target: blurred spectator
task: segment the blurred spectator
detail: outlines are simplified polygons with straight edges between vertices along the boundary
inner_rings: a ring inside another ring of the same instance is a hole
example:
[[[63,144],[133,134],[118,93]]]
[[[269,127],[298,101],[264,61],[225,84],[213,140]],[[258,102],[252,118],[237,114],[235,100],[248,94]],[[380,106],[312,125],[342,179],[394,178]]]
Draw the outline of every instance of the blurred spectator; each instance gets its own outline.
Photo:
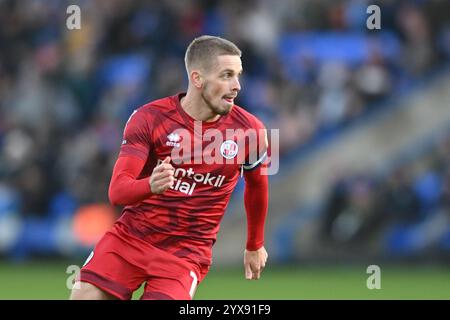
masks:
[[[387,176],[385,182],[381,185],[380,202],[383,203],[383,211],[385,218],[391,220],[388,222],[395,222],[408,223],[417,222],[420,217],[420,205],[419,200],[412,186],[412,178],[410,172],[404,168],[397,168]]]
[[[328,244],[339,245],[363,245],[372,238],[377,231],[377,225],[381,217],[377,201],[377,195],[374,183],[368,177],[362,176],[350,176],[339,179],[332,188],[331,194],[323,212],[323,218],[321,230],[321,236]]]
[[[324,244],[331,246],[343,246],[348,248],[357,246],[366,247],[374,243],[382,250],[398,254],[410,254],[415,255],[424,253],[426,249],[430,250],[439,255],[446,253],[444,247],[448,247],[448,235],[450,235],[450,134],[429,149],[425,150],[417,157],[394,167],[387,175],[378,176],[369,174],[361,175],[349,173],[343,174],[332,184],[326,204],[321,215],[321,226],[319,236]]]

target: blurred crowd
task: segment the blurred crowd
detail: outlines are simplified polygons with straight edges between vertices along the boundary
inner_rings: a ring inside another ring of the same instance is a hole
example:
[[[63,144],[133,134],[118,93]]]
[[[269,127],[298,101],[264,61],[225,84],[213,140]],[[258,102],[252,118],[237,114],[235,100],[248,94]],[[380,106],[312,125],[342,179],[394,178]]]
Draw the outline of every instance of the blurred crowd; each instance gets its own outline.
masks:
[[[308,1],[288,0],[214,1],[175,0],[153,1],[88,0],[84,1],[24,1],[2,0],[0,4],[0,210],[13,210],[24,216],[45,216],[54,212],[69,211],[84,203],[107,202],[107,190],[112,168],[118,153],[124,124],[134,109],[146,102],[185,90],[187,82],[183,60],[185,48],[194,37],[204,34],[220,35],[237,43],[243,52],[243,67],[242,90],[238,102],[263,120],[268,128],[280,128],[280,150],[283,155],[311,144],[321,136],[335,132],[378,106],[386,98],[420,79],[450,56],[450,10],[448,1],[370,1],[381,6],[381,30],[367,30],[366,25],[368,3],[363,1]],[[81,9],[81,30],[66,29],[66,7],[77,3]],[[410,187],[400,172],[392,176],[384,189],[387,198],[394,188]],[[370,186],[363,183],[353,192],[366,192]],[[340,48],[333,45],[343,43],[348,47]]]
[[[394,166],[387,173],[379,174],[372,173],[343,175],[337,179],[330,189],[328,200],[323,212],[321,226],[321,239],[332,246],[352,248],[363,247],[375,249],[384,253],[407,256],[419,256],[425,253],[437,255],[450,254],[450,133],[436,140],[429,148]]]

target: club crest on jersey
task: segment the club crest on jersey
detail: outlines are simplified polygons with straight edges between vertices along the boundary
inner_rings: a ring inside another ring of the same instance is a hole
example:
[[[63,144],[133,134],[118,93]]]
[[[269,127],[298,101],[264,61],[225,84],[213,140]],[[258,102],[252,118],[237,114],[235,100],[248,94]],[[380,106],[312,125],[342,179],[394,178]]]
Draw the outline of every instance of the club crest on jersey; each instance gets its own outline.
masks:
[[[180,147],[180,143],[179,143],[181,139],[180,135],[177,133],[172,133],[167,136],[167,137],[169,141],[166,142],[167,147],[168,146],[175,147]]]
[[[222,156],[227,159],[231,159],[235,157],[238,153],[238,146],[236,142],[232,140],[226,140],[221,144],[220,151]]]

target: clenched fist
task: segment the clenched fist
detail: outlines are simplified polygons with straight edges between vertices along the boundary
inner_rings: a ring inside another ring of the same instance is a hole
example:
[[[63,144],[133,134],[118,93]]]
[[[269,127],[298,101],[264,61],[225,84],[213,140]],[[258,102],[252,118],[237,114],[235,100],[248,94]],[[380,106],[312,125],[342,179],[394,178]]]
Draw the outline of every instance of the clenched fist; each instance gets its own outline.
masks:
[[[174,175],[174,168],[170,163],[171,157],[167,156],[162,163],[154,168],[151,176],[150,177],[149,182],[151,189],[152,193],[157,194],[161,194],[169,188],[173,186],[175,180]]]
[[[249,280],[256,280],[260,279],[261,274],[265,267],[268,257],[267,251],[263,246],[261,248],[255,251],[251,251],[245,250],[244,256],[244,260],[245,278]]]

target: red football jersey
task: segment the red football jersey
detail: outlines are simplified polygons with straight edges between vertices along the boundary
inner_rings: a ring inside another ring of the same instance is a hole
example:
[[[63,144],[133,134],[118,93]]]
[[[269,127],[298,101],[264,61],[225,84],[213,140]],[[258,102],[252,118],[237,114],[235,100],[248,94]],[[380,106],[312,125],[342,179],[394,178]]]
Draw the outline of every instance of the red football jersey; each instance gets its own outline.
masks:
[[[142,179],[150,176],[154,167],[168,156],[172,158],[171,162],[175,170],[174,176],[176,180],[173,186],[162,194],[153,194],[143,201],[125,207],[122,215],[117,223],[126,225],[130,232],[153,245],[173,254],[199,264],[211,264],[212,248],[219,230],[219,225],[242,170],[251,170],[261,163],[265,157],[266,143],[263,124],[254,116],[238,106],[234,105],[230,113],[213,122],[196,121],[183,110],[180,103],[181,94],[154,101],[135,110],[125,126],[124,135],[119,157],[132,156],[145,160],[145,165],[138,179]],[[248,138],[254,133],[258,133],[255,141]]]

